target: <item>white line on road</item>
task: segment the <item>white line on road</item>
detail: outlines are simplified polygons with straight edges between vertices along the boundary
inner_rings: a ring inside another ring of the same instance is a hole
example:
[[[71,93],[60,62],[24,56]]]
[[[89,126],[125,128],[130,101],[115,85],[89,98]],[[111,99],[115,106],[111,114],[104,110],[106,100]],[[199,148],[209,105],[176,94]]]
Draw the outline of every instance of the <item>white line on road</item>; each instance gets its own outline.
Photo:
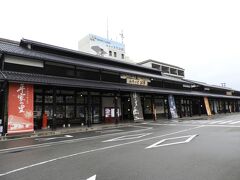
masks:
[[[184,126],[188,127],[186,126],[195,127],[199,125],[196,124],[192,125],[194,124],[177,124],[179,123],[174,124],[160,123],[148,123],[148,125],[152,125],[161,126]]]
[[[153,137],[151,137],[134,141],[124,143],[115,145],[109,146],[104,147],[90,150],[76,153],[64,156],[59,157],[57,158],[51,159],[34,164],[33,164],[16,169],[3,173],[0,174],[0,177],[8,175],[14,173],[24,170],[41,165],[46,164],[52,162],[56,162],[54,161],[70,158],[76,156],[93,152],[105,150],[114,148],[122,146],[136,143],[141,142],[158,138],[172,135],[197,129],[204,127],[206,126],[202,125],[200,126],[199,126],[183,130],[178,131],[171,133],[166,134]]]
[[[239,123],[240,123],[240,121],[236,121],[228,124],[233,125]]]
[[[159,147],[174,145],[181,144],[189,143],[191,140],[197,136],[198,136],[196,133],[195,135],[191,135],[176,137],[164,139],[153,144],[145,148],[146,149],[154,148]],[[170,143],[161,144],[169,140],[182,139],[184,138],[189,138],[184,141],[181,141]]]
[[[232,122],[232,120],[228,121],[221,122],[218,124],[226,124]]]
[[[107,134],[95,136],[92,137],[80,138],[68,140],[64,140],[56,142],[43,143],[34,145],[30,145],[17,147],[12,148],[2,149],[1,148],[0,153],[5,153],[11,151],[22,150],[29,149],[33,149],[47,147],[55,145],[63,144],[67,143],[71,143],[80,142],[85,140],[98,139],[104,137],[106,137],[114,135],[125,134],[134,132],[138,132],[145,131],[153,129],[152,127],[140,127],[144,129],[131,131],[115,133],[111,134]],[[133,126],[135,127],[139,127],[140,126]]]
[[[34,140],[41,141],[48,141],[58,139],[70,138],[74,136],[71,135],[65,135],[61,137],[56,137],[42,138],[38,138]]]
[[[217,124],[221,122],[225,122],[222,120],[220,121],[214,121],[208,124]]]
[[[96,175],[93,176],[87,179],[88,180],[96,180]]]
[[[101,142],[107,142],[120,141],[134,139],[138,139],[151,134],[153,133],[141,133],[143,134],[139,134],[127,135],[115,138],[103,141]]]

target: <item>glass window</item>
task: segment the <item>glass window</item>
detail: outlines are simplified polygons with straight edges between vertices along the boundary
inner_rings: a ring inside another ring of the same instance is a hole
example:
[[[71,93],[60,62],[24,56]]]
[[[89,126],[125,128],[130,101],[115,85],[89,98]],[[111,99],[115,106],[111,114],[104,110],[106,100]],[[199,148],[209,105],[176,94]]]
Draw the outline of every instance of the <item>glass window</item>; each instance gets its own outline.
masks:
[[[74,106],[66,106],[66,118],[74,118]]]
[[[94,96],[92,98],[92,103],[95,104],[100,104],[100,97]]]
[[[57,96],[56,98],[56,102],[59,103],[64,103],[64,97],[62,96]]]
[[[124,59],[124,54],[121,54],[121,58]]]
[[[35,98],[35,102],[37,103],[41,103],[42,101],[42,96],[40,95],[36,95]]]
[[[42,110],[42,106],[40,106],[36,105],[35,107],[34,105],[34,118],[41,118]]]
[[[151,100],[152,99],[145,98],[144,103],[144,113],[147,114],[152,114]]]
[[[49,62],[45,63],[45,70],[46,70],[45,72],[49,75],[60,76],[64,76],[71,77],[75,75],[75,71],[74,66],[62,64],[56,63]]]
[[[61,94],[72,95],[74,94],[74,91],[65,90],[61,90]]]
[[[152,63],[152,68],[160,70],[160,65]]]
[[[53,90],[51,89],[46,89],[45,92],[47,94],[52,94],[53,92]]]
[[[98,106],[94,106],[96,107],[93,107],[93,123],[99,123],[99,114],[100,110]]]
[[[46,113],[48,118],[51,119],[53,116],[53,106],[51,105],[46,105],[45,108],[45,113]]]
[[[109,51],[109,56],[112,56],[112,51]]]
[[[84,104],[84,98],[83,94],[79,93],[78,95],[77,93],[77,103]]]
[[[117,53],[115,51],[114,53],[114,57],[117,57]]]
[[[74,96],[66,96],[66,103],[74,103]]]
[[[42,89],[35,88],[34,91],[36,93],[42,93]]]
[[[52,95],[49,95],[45,96],[45,103],[53,103],[53,96]]]
[[[100,72],[97,70],[92,69],[88,68],[83,68],[77,67],[77,73],[76,71],[77,77],[78,77],[82,79],[96,80],[100,80]]]
[[[65,118],[65,106],[59,105],[60,106],[56,106],[56,118],[63,119],[61,118]]]
[[[77,106],[76,109],[76,118],[85,118],[85,115],[84,106]]]

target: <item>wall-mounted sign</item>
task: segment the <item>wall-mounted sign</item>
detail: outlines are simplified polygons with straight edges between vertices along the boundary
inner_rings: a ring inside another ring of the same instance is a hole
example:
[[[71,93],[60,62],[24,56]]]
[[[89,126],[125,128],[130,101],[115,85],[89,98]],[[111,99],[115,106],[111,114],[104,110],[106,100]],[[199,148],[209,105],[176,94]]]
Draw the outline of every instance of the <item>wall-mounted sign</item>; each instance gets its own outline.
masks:
[[[139,85],[144,86],[148,86],[148,83],[151,82],[149,78],[140,77],[136,76],[126,75],[121,75],[122,80],[123,79],[126,79],[126,83],[128,84]]]
[[[231,96],[232,96],[233,91],[232,93],[232,91],[228,91],[227,90],[226,95]]]
[[[9,85],[8,106],[8,127],[7,132],[10,134],[14,133],[31,132],[34,130],[33,115],[33,85],[25,84],[10,83]]]

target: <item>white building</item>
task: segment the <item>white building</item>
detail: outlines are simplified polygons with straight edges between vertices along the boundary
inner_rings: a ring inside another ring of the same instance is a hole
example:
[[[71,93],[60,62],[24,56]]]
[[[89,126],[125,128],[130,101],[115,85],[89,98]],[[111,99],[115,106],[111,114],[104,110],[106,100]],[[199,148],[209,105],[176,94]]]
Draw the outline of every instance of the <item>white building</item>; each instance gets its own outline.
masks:
[[[96,35],[90,34],[86,36],[83,39],[79,40],[78,45],[78,50],[84,52],[86,52],[92,54],[99,55],[105,57],[110,57],[114,59],[121,60],[122,60],[126,59],[125,54],[125,45],[122,43],[110,40]]]
[[[160,62],[150,59],[148,60],[147,60],[137,63],[137,64],[152,68],[160,70],[162,73],[163,74],[170,76],[181,78],[184,78],[185,74],[184,71],[186,71],[182,68],[174,65],[167,64],[167,63]]]

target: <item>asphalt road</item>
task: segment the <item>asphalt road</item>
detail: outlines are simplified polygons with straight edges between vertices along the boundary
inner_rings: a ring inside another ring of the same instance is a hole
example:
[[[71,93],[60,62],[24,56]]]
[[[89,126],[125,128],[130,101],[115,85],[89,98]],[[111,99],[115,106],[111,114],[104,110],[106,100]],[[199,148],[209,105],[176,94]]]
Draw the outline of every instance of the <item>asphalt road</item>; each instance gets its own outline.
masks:
[[[84,133],[78,133],[48,137],[5,141],[0,142],[0,179],[3,180],[44,180],[48,179],[67,180],[138,180],[240,180],[240,114],[232,114],[234,115],[220,117],[212,120],[169,121],[148,122],[141,124],[133,124],[133,126],[94,132]]]

